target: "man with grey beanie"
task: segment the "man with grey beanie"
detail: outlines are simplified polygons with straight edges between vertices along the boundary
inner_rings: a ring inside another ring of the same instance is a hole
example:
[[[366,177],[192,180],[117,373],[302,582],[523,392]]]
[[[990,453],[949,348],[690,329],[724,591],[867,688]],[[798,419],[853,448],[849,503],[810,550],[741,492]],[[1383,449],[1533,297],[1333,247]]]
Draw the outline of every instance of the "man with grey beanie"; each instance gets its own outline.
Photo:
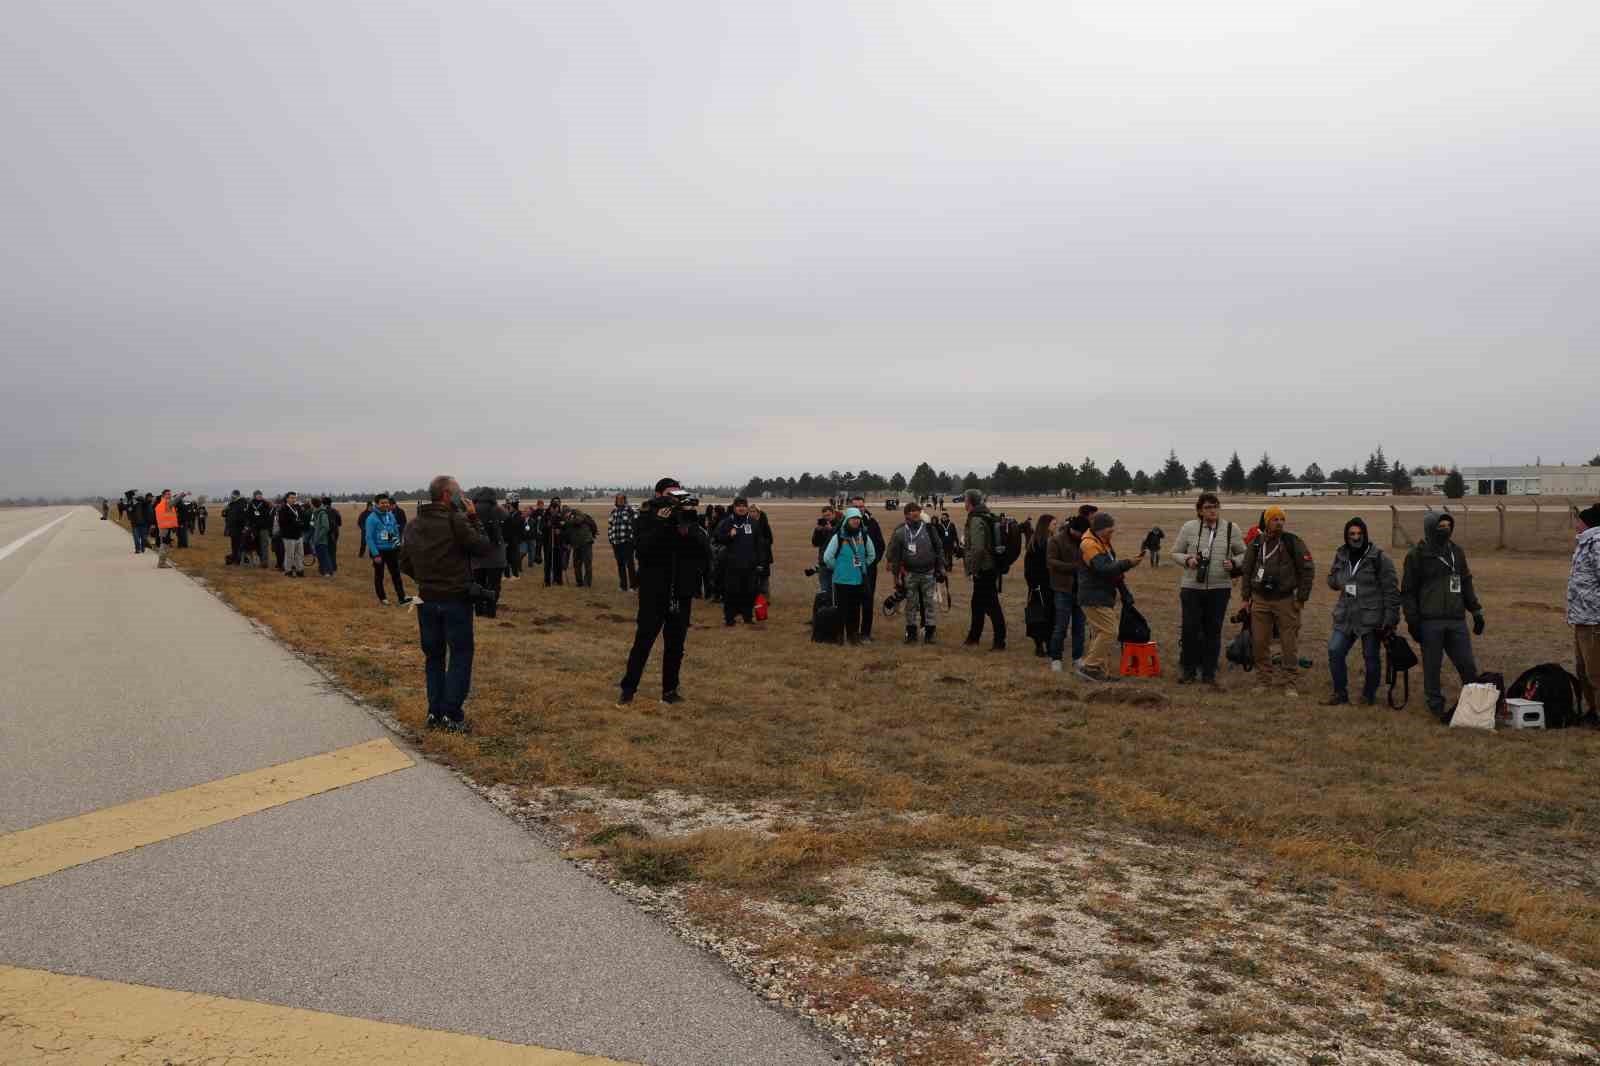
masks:
[[[1089,640],[1078,676],[1084,680],[1105,682],[1121,680],[1108,661],[1111,649],[1116,644],[1120,620],[1116,604],[1119,591],[1125,603],[1132,604],[1133,598],[1126,586],[1125,574],[1140,564],[1142,553],[1132,559],[1118,559],[1112,544],[1117,523],[1111,513],[1103,510],[1096,513],[1091,520],[1089,533],[1082,537],[1078,575],[1078,602],[1085,615],[1089,630]]]

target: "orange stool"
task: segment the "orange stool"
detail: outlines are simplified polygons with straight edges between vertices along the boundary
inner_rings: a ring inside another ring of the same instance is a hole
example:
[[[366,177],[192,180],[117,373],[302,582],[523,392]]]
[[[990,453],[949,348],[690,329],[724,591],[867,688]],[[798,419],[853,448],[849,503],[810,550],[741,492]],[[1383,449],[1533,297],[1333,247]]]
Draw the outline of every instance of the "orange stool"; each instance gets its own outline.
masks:
[[[1160,663],[1157,643],[1150,643],[1124,643],[1122,647],[1121,676],[1128,677],[1161,677]]]

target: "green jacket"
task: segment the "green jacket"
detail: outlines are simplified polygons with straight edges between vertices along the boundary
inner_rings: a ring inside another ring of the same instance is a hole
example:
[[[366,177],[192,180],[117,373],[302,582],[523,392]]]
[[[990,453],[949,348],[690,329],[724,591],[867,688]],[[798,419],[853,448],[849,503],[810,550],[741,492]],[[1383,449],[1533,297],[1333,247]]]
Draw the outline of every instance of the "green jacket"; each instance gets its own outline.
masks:
[[[594,519],[585,513],[574,510],[569,510],[564,521],[563,530],[566,542],[575,547],[593,546],[598,534],[597,524]]]
[[[1405,559],[1401,591],[1402,607],[1408,626],[1425,621],[1462,621],[1468,612],[1475,614],[1481,610],[1464,550],[1452,542],[1438,543],[1436,533],[1440,514],[1431,513],[1424,517],[1424,538],[1410,549]],[[1459,578],[1459,591],[1452,591],[1452,577]]]
[[[967,518],[965,528],[965,552],[963,563],[965,572],[969,577],[985,573],[994,573],[995,568],[987,518],[991,515],[986,505],[978,504]]]

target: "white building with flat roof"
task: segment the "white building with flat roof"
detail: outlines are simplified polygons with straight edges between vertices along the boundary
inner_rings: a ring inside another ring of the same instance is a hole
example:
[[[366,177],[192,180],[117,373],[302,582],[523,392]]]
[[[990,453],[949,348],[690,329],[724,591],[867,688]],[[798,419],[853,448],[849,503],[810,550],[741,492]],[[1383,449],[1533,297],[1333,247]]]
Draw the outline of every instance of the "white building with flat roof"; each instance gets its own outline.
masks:
[[[1465,466],[1460,468],[1468,496],[1535,495],[1600,498],[1600,466]],[[1442,491],[1444,476],[1429,475],[1413,477],[1413,485],[1419,490]]]

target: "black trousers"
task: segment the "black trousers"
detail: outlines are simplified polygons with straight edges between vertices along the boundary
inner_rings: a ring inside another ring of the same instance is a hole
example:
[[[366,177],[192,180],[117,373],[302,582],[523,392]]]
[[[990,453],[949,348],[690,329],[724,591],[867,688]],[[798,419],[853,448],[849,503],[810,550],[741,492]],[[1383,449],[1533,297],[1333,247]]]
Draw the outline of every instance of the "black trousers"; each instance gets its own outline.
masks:
[[[1180,665],[1185,674],[1201,676],[1210,679],[1216,677],[1231,589],[1184,589],[1180,590],[1181,628]]]
[[[635,638],[629,656],[625,675],[620,684],[622,692],[631,694],[638,688],[650,654],[658,635],[665,633],[665,646],[663,664],[663,693],[673,692],[678,688],[687,635],[691,622],[691,598],[679,597],[677,613],[668,613],[668,591],[647,591],[641,588]]]
[[[229,534],[230,546],[230,552],[227,560],[229,564],[238,565],[241,559],[241,550],[244,536],[241,531],[235,530]]]
[[[861,624],[861,636],[865,638],[871,638],[875,614],[876,595],[879,566],[875,564],[867,568],[865,575],[865,582],[862,587],[864,603]]]
[[[1003,643],[1006,639],[1006,623],[998,592],[998,576],[992,573],[981,573],[973,576],[973,589],[968,640],[977,642],[982,636],[986,616],[992,624],[995,643]]]
[[[486,589],[494,592],[498,595],[501,590],[504,568],[494,567],[492,568],[475,568],[473,572],[476,583]],[[496,617],[497,603],[479,602],[475,601],[473,605],[474,614],[488,618]]]
[[[398,559],[399,549],[390,549],[374,553],[372,557],[375,593],[380,602],[386,601],[384,574],[386,567],[391,577],[398,600],[404,600],[406,596]]]
[[[617,565],[619,577],[620,589],[624,591],[637,587],[638,579],[634,553],[634,545],[630,542],[612,545]]]
[[[285,551],[284,540],[281,536],[275,535],[271,538],[272,551],[275,557],[276,570],[284,570]]]
[[[564,584],[564,569],[561,546],[545,545],[543,555],[544,583],[548,585],[553,584]]]
[[[845,636],[850,643],[856,643],[863,634],[862,614],[864,609],[870,611],[870,602],[867,598],[865,585],[848,584],[836,581],[833,586],[833,592],[836,604],[840,612]]]
[[[742,616],[746,622],[753,622],[754,601],[756,593],[756,576],[753,568],[727,566],[724,570],[723,609],[725,622],[732,622],[736,616]]]

